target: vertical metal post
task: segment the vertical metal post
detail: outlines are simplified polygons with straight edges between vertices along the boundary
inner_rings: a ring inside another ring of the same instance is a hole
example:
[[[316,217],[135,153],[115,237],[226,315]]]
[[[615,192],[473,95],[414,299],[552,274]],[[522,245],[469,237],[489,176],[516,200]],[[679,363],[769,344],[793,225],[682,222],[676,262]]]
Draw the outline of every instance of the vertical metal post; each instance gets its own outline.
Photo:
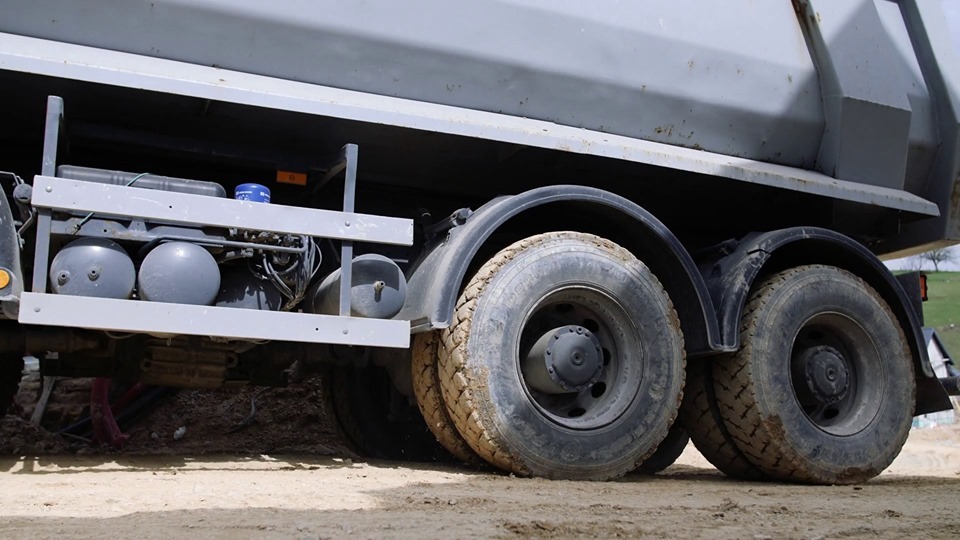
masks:
[[[351,305],[350,296],[352,285],[352,273],[353,241],[342,241],[341,254],[340,299],[339,316],[351,316]],[[358,146],[354,144],[346,144],[342,151],[346,164],[344,186],[343,212],[349,214],[354,213],[356,180],[358,161]],[[345,222],[346,227],[352,226],[351,219],[348,215]]]
[[[64,110],[62,97],[54,96],[48,96],[47,103],[41,173],[44,176],[55,176],[60,132]],[[36,228],[37,239],[35,249],[33,274],[32,279],[32,293],[46,293],[51,233],[52,213],[51,209],[38,209]]]
[[[35,247],[35,257],[33,272],[32,292],[37,293],[46,293],[51,232],[52,210],[44,208],[38,210],[36,226],[37,239]]]
[[[60,128],[62,124],[63,114],[63,99],[57,96],[48,96],[43,149],[41,174],[44,176],[55,176],[59,141]]]

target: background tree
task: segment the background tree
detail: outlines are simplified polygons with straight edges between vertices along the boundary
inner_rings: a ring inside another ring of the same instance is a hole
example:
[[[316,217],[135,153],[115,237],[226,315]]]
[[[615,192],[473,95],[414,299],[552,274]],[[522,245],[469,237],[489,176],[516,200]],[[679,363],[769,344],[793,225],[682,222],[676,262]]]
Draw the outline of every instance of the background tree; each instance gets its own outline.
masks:
[[[930,261],[934,266],[934,271],[939,273],[939,265],[953,261],[955,257],[952,252],[945,248],[941,249],[937,249],[926,252],[920,255],[921,258],[926,261]]]
[[[922,271],[924,266],[925,258],[921,255],[915,255],[906,259],[905,263],[908,271]]]

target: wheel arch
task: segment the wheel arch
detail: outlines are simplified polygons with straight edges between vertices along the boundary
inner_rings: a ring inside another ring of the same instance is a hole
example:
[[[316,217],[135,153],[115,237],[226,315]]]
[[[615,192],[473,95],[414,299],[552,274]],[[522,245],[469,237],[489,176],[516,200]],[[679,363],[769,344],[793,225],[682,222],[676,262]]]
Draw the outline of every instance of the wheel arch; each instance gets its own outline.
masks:
[[[647,265],[662,283],[678,311],[688,354],[707,354],[721,350],[719,329],[709,291],[692,258],[677,238],[654,216],[636,204],[615,194],[591,187],[559,185],[534,189],[517,195],[496,198],[473,212],[463,224],[450,229],[444,237],[434,240],[408,273],[408,302],[397,317],[410,320],[415,332],[449,327],[460,290],[470,273],[500,249],[521,238],[554,230],[567,230],[595,234],[615,242],[630,251]]]
[[[921,326],[921,320],[904,288],[876,256],[860,243],[837,232],[813,227],[795,227],[768,232],[751,234],[742,239],[734,250],[706,267],[706,280],[714,301],[723,344],[732,351],[740,347],[740,322],[746,302],[755,285],[764,277],[788,268],[808,264],[826,264],[846,270],[858,276],[875,289],[892,309],[908,341],[913,358],[917,385],[916,415],[952,408],[949,399],[939,382],[930,365]]]

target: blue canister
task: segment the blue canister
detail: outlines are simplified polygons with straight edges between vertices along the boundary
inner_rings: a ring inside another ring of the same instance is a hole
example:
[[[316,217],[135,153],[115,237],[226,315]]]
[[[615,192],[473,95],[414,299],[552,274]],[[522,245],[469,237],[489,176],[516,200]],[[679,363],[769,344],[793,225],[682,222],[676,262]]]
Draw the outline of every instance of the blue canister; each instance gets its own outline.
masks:
[[[270,189],[263,185],[252,183],[239,184],[235,189],[235,199],[256,202],[270,203],[271,194]]]

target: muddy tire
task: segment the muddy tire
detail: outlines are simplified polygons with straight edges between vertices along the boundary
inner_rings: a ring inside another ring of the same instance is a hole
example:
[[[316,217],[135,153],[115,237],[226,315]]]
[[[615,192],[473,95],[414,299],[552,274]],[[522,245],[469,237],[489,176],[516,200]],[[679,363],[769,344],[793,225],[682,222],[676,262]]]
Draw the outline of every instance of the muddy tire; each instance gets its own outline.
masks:
[[[450,461],[450,456],[438,443],[426,425],[417,407],[395,389],[386,370],[375,365],[361,368],[351,367],[334,367],[328,376],[332,410],[337,422],[338,432],[344,435],[349,446],[362,456],[379,459],[425,462]]]
[[[704,458],[724,474],[733,478],[748,480],[760,480],[766,477],[747,457],[739,448],[724,424],[716,399],[713,380],[713,365],[717,358],[689,360],[687,367],[687,377],[682,404],[680,410],[680,419],[695,446]]]
[[[655,474],[665,469],[674,463],[680,456],[690,441],[690,437],[680,422],[678,420],[670,429],[666,437],[657,448],[655,452],[638,467],[637,472],[644,474]]]
[[[439,332],[429,332],[415,335],[412,346],[412,375],[414,391],[420,411],[427,426],[442,446],[456,458],[466,463],[479,466],[485,463],[470,447],[456,429],[445,404],[442,399],[437,369],[439,337]]]
[[[898,454],[907,437],[912,420],[915,386],[910,350],[897,320],[883,299],[865,282],[842,269],[811,264],[781,272],[763,281],[749,297],[742,320],[741,335],[743,346],[736,354],[714,363],[714,380],[722,417],[741,451],[763,472],[776,479],[822,484],[848,484],[866,481],[886,469]]]
[[[558,232],[533,236],[509,246],[490,259],[466,285],[460,297],[451,327],[443,331],[439,360],[442,395],[457,431],[476,453],[494,466],[518,474],[562,479],[597,480],[616,478],[638,467],[664,439],[675,418],[681,396],[685,355],[678,317],[666,292],[652,272],[628,251],[602,238],[582,233]]]
[[[10,409],[18,390],[22,375],[24,364],[22,356],[5,354],[7,355],[0,355],[0,417]]]

